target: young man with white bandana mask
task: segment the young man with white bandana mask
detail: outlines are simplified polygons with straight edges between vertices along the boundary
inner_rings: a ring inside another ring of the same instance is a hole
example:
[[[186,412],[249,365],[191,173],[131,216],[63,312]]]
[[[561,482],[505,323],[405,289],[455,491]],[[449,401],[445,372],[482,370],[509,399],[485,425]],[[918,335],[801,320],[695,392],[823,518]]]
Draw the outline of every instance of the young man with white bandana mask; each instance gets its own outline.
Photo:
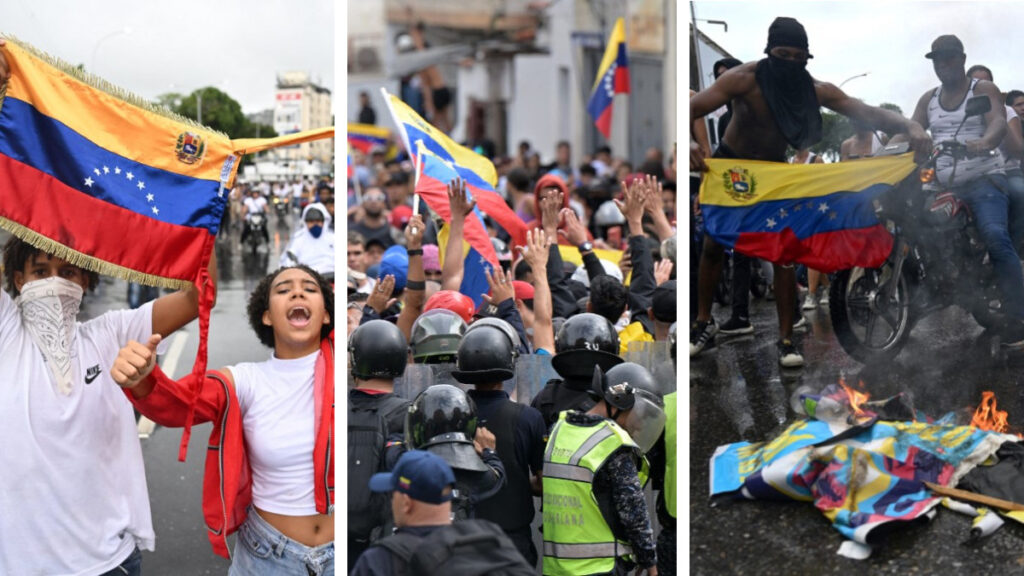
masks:
[[[132,406],[109,374],[120,347],[130,340],[145,340],[152,332],[167,336],[198,316],[198,296],[195,288],[168,294],[135,310],[111,311],[86,322],[76,321],[84,293],[98,284],[98,275],[41,251],[14,237],[4,246],[4,292],[0,292],[0,435],[5,441],[0,460],[0,574],[72,574],[82,576],[140,573],[141,549],[154,550],[154,537],[143,462]],[[210,264],[210,276],[216,284],[216,258]]]
[[[334,233],[331,227],[332,219],[326,207],[321,203],[311,203],[304,208],[302,214],[302,224],[294,232],[291,240],[279,259],[281,267],[305,264],[333,282],[334,270]]]

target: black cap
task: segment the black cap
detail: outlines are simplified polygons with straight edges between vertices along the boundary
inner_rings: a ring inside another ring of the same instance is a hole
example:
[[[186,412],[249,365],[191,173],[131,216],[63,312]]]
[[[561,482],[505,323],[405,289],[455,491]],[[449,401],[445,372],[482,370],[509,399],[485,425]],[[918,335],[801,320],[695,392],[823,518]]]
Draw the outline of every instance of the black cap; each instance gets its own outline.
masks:
[[[671,323],[676,321],[676,280],[669,280],[658,286],[653,293],[651,308],[655,319],[664,323]]]
[[[771,49],[781,46],[797,48],[808,51],[808,41],[806,32],[804,28],[796,19],[788,17],[777,17],[769,27],[768,42],[764,52],[769,53]],[[808,58],[814,57],[808,53]]]
[[[959,38],[954,35],[942,35],[935,39],[931,46],[931,51],[924,56],[927,58],[932,59],[939,55],[945,54],[950,55],[964,55],[964,50],[963,45]]]

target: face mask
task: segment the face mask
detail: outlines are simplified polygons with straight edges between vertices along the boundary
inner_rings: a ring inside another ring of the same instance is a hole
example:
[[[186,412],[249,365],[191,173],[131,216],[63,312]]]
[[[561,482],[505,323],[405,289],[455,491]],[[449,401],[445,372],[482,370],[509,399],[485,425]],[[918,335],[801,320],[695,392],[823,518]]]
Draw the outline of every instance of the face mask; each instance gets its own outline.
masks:
[[[71,394],[72,372],[71,353],[75,331],[75,324],[83,296],[83,290],[80,285],[60,277],[51,277],[45,279],[32,281],[23,285],[16,302],[21,314],[23,325],[40,350],[56,381],[58,390],[65,395]]]
[[[313,238],[319,238],[323,230],[323,225],[315,225],[308,228],[309,231]]]
[[[788,60],[769,55],[769,64],[773,75],[779,82],[788,83],[796,83],[805,77],[807,62]]]

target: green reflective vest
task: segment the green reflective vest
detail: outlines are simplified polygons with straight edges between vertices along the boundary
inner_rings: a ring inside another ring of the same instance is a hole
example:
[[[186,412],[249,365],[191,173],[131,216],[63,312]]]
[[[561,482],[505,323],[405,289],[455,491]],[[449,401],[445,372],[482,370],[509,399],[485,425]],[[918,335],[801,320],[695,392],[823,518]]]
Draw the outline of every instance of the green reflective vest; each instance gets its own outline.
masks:
[[[665,435],[666,465],[664,483],[664,495],[667,511],[673,518],[677,518],[676,507],[676,478],[677,448],[677,393],[673,392],[664,397],[666,421],[665,428]]]
[[[576,426],[566,421],[567,411],[561,413],[550,434],[544,457],[543,476],[543,574],[554,576],[570,576],[607,573],[614,569],[616,557],[631,555],[630,545],[617,540],[601,513],[594,495],[592,482],[597,472],[614,452],[623,446],[639,449],[627,433],[613,421],[607,420],[596,426]]]

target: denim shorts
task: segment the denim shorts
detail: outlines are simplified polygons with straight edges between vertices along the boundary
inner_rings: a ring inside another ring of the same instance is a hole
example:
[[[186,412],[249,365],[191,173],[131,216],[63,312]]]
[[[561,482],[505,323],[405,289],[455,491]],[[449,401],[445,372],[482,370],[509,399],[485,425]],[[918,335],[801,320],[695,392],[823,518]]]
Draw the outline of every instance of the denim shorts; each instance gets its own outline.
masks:
[[[285,536],[262,518],[251,506],[245,521],[239,528],[231,566],[228,572],[229,576],[258,576],[283,575],[306,576],[332,576],[334,572],[334,543],[330,542],[316,547],[308,547]]]
[[[113,569],[100,576],[139,576],[141,573],[141,564],[142,558],[140,550],[137,546],[132,553],[119,565]]]

